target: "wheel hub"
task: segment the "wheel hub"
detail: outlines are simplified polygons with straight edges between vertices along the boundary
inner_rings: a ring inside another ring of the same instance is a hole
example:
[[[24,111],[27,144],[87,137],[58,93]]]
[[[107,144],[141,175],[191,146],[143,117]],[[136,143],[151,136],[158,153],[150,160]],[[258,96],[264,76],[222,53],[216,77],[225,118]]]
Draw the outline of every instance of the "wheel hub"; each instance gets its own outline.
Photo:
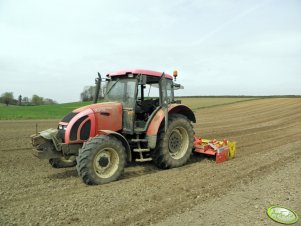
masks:
[[[181,148],[181,144],[182,138],[179,132],[175,131],[174,130],[170,137],[169,144],[169,148],[171,153],[175,153]]]
[[[113,175],[116,171],[118,169],[119,159],[117,152],[112,148],[106,148],[99,150],[99,151],[95,157],[94,160],[94,166],[95,172],[99,177],[103,178],[107,178]]]
[[[107,167],[109,164],[109,158],[105,157],[107,156],[104,156],[100,157],[99,161],[99,165],[102,167]]]

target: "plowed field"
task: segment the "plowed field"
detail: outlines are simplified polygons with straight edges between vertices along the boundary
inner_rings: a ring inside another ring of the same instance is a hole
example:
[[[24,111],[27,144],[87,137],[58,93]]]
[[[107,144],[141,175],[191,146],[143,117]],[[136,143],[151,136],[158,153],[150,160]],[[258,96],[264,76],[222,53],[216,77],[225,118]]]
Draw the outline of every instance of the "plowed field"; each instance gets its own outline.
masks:
[[[270,205],[277,204],[287,206],[301,215],[301,98],[273,98],[269,99],[261,99],[195,110],[197,123],[193,125],[197,135],[206,138],[226,138],[237,141],[237,155],[235,159],[218,165],[212,159],[193,156],[188,164],[183,167],[169,170],[158,170],[152,163],[127,167],[121,180],[101,186],[86,186],[78,177],[75,168],[63,169],[54,169],[46,162],[32,156],[29,136],[35,132],[36,122],[39,130],[57,126],[57,120],[23,121],[0,121],[0,225],[115,225],[253,225],[278,225],[267,217],[265,211]]]

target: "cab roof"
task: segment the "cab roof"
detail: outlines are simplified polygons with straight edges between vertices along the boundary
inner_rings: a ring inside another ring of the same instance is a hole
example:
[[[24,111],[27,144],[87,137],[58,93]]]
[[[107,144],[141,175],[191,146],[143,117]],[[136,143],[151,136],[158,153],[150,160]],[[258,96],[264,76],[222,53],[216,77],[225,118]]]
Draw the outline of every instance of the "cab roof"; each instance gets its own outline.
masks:
[[[138,69],[132,69],[128,70],[121,70],[110,72],[109,71],[108,76],[120,76],[128,74],[141,74],[149,76],[157,77],[161,77],[163,73],[164,72],[159,72],[150,70]],[[165,77],[168,79],[172,79],[174,78],[170,75],[165,73]]]

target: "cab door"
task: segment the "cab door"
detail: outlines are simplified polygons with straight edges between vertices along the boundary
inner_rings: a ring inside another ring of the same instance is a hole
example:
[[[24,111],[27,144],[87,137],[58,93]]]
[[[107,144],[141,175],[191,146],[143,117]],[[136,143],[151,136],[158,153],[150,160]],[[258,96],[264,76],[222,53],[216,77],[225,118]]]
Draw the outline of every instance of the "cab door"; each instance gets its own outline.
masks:
[[[164,71],[159,82],[160,96],[160,105],[164,113],[165,123],[165,132],[166,132],[168,125],[168,104],[167,87],[167,83],[165,75]]]
[[[134,132],[135,109],[136,105],[137,87],[137,79],[128,79],[126,83],[125,84],[124,90],[123,105],[123,132],[129,134],[133,134]]]

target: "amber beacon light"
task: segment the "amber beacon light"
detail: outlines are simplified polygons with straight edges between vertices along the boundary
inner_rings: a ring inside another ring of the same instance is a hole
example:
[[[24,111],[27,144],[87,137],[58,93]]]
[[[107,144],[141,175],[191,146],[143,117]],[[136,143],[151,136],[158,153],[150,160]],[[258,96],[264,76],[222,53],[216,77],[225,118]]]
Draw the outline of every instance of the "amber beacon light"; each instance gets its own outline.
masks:
[[[173,71],[173,76],[176,82],[176,79],[178,75],[178,71],[176,70]]]

